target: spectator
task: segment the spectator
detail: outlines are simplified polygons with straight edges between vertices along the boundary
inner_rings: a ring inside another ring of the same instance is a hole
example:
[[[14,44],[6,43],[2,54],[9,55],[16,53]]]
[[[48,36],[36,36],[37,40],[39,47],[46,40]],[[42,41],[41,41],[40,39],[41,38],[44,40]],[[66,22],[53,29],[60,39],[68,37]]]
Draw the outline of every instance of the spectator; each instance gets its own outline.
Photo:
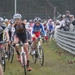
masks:
[[[69,25],[70,26],[69,20],[65,20],[65,26],[63,27],[64,31],[69,31],[70,29]]]
[[[61,18],[60,26],[63,26],[65,23],[65,15],[62,15]]]
[[[65,20],[64,26],[63,24],[60,28],[61,29],[65,31],[69,31],[70,29],[69,25],[70,27],[70,21],[69,20]]]
[[[66,11],[65,14],[65,20],[70,20],[70,11]]]
[[[75,24],[75,22],[74,15],[70,15],[70,21],[71,21],[74,26]]]
[[[70,15],[70,22],[72,23],[74,20],[74,15]]]

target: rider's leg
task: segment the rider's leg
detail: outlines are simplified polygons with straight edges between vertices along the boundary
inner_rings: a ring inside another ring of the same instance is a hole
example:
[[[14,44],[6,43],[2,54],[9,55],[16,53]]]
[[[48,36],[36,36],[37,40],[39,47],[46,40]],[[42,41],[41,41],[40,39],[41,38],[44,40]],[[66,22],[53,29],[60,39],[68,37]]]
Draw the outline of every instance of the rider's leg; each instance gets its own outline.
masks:
[[[27,68],[29,72],[31,69],[30,65],[29,67],[29,61],[30,63],[29,58],[28,47],[28,43],[25,43],[24,45],[24,49],[26,53],[27,63]]]
[[[6,37],[6,39],[4,39],[9,41],[9,35],[8,31],[5,31],[4,34]],[[6,45],[6,54],[5,58],[9,57],[8,56],[8,42]]]
[[[28,60],[29,62],[29,58],[28,47],[28,43],[25,43],[24,45],[24,49],[26,53],[27,62]]]
[[[20,61],[20,57],[19,48],[20,47],[14,46],[17,54],[17,60]],[[17,44],[19,41],[19,39],[15,36],[14,35],[14,40],[13,44]]]

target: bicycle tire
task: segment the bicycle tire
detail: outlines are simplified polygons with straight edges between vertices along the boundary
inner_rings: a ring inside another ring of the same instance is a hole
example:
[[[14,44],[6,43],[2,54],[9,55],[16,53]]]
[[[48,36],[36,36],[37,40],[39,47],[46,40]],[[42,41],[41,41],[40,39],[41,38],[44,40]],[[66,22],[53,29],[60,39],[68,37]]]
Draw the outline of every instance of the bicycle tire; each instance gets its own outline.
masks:
[[[28,53],[31,54],[31,50],[32,48],[30,44],[28,47]]]
[[[2,62],[2,66],[4,73],[5,71],[6,65],[5,54],[4,50],[3,49],[2,54],[4,57],[3,56],[4,64]]]
[[[26,54],[22,53],[22,57],[23,61],[22,59],[23,63],[24,73],[24,75],[26,75],[26,66],[25,62],[26,58],[25,60],[25,55]]]
[[[8,46],[8,62],[10,59],[10,46]]]
[[[38,54],[39,65],[42,66],[43,66],[44,62],[44,52],[42,47],[40,45],[39,49]]]
[[[10,60],[9,58],[10,62],[11,63],[12,63],[14,55],[14,49],[11,45],[10,50]]]
[[[36,63],[38,55],[36,50],[34,55],[32,55],[32,60],[34,64]]]

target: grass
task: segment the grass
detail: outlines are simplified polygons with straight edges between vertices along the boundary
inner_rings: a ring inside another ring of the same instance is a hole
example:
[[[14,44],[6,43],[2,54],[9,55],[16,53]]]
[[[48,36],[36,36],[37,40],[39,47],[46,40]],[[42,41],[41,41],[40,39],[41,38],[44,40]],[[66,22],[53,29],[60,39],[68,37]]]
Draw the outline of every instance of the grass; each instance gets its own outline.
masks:
[[[33,64],[31,57],[30,55],[30,64],[32,68],[32,71],[31,72],[27,72],[27,75],[75,75],[75,56],[60,48],[56,45],[55,41],[50,41],[48,42],[43,44],[44,53],[45,57],[44,66],[40,67],[38,62],[35,64]],[[16,60],[16,56],[15,55],[13,62],[14,63],[8,63],[10,62],[6,61],[7,65],[6,63],[6,70],[4,74],[5,75],[24,75],[23,70],[23,68],[22,68],[20,63]]]

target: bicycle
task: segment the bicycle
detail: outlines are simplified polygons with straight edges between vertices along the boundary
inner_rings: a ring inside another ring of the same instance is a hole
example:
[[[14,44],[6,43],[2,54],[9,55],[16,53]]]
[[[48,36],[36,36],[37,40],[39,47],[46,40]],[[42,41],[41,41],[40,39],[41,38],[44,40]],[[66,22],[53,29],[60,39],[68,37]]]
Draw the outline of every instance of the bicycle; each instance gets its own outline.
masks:
[[[5,55],[5,49],[0,47],[0,63],[2,66],[4,73],[5,71],[6,66]],[[3,44],[5,44],[7,42],[1,41],[0,40],[0,45]]]
[[[47,33],[48,38],[51,40],[54,36],[54,31],[51,32],[51,30],[48,30]]]
[[[27,68],[27,63],[26,54],[23,47],[24,44],[21,42],[18,44],[16,44],[16,46],[20,46],[21,50],[20,54],[21,62],[22,65],[24,69],[24,75],[28,74],[26,73],[27,71],[26,66]]]
[[[12,45],[12,43],[8,45],[8,62],[9,60],[11,64],[12,63],[14,56],[14,47]]]
[[[34,62],[35,64],[38,58],[39,61],[39,65],[42,66],[43,66],[44,62],[44,52],[40,42],[41,40],[41,38],[36,39],[38,40],[37,43],[37,49],[35,50],[35,54],[32,55],[33,64]]]

